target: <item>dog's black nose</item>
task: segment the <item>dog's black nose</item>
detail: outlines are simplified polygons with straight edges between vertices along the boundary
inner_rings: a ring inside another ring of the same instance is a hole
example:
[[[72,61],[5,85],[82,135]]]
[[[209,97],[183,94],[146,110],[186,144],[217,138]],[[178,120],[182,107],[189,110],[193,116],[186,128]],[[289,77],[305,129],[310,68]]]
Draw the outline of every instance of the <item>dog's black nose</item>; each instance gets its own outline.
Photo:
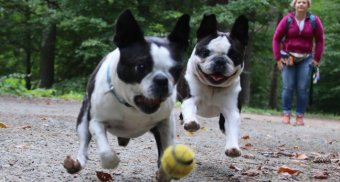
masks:
[[[226,60],[225,62],[224,58],[218,58],[214,60],[214,65],[213,69],[214,73],[221,73],[223,74],[226,70]]]
[[[153,94],[155,97],[159,97],[162,98],[167,97],[169,93],[168,94],[169,90],[168,85],[168,81],[167,77],[166,77],[163,75],[156,75],[153,79],[154,84],[153,89]]]
[[[153,80],[154,80],[154,83],[159,86],[166,86],[167,88],[168,84],[168,80],[167,77],[166,77],[162,75],[156,75]]]

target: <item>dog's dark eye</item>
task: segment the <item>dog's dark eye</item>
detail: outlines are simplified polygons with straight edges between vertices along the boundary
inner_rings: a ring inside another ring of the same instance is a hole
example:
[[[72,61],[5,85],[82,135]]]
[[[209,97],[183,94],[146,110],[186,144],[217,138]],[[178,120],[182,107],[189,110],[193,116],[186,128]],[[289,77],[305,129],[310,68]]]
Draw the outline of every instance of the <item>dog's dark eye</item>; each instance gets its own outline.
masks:
[[[203,58],[205,58],[209,56],[210,55],[210,51],[206,49],[204,50],[203,50],[201,55],[202,55]]]
[[[144,74],[144,73],[146,70],[146,66],[142,64],[140,64],[135,67],[136,72],[140,74]]]

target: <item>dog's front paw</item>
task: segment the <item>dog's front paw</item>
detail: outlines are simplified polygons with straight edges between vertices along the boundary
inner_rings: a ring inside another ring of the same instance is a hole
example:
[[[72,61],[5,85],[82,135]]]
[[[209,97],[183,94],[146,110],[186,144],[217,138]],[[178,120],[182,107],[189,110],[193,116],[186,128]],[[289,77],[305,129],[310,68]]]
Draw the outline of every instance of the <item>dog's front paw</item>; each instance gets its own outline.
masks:
[[[241,150],[237,148],[229,148],[231,149],[226,149],[225,152],[226,155],[230,157],[237,157],[241,156]]]
[[[120,160],[114,151],[110,151],[108,152],[104,152],[100,154],[102,165],[103,168],[108,169],[113,169],[117,167],[120,161]]]
[[[168,175],[167,174],[163,169],[161,166],[158,171],[156,173],[156,181],[159,182],[170,182],[172,178]]]
[[[64,161],[64,164],[63,165],[65,169],[66,169],[68,173],[73,174],[79,172],[81,170],[81,166],[78,160],[75,160],[73,159],[69,156],[67,156]]]
[[[190,132],[194,132],[200,129],[200,127],[199,123],[198,123],[194,121],[190,121],[192,122],[184,123],[184,129]]]

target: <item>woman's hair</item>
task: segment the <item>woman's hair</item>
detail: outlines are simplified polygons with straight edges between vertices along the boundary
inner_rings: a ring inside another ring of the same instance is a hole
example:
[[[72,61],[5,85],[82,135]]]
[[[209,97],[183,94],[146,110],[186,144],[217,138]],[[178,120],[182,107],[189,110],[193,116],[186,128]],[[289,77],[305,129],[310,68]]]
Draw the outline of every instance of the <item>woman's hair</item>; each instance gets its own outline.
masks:
[[[295,8],[295,5],[297,0],[292,0],[292,2],[290,4],[292,8]],[[309,8],[311,5],[311,0],[307,0],[308,6]]]

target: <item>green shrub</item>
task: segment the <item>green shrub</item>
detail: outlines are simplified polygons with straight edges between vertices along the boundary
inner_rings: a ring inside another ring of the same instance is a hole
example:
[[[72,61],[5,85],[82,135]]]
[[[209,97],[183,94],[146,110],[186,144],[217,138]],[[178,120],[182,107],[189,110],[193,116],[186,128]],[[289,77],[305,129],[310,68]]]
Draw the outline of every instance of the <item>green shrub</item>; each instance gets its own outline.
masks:
[[[25,76],[24,74],[14,73],[12,74],[0,77],[0,94],[18,95],[21,96],[26,94],[27,90],[25,86],[25,82],[24,78]]]

